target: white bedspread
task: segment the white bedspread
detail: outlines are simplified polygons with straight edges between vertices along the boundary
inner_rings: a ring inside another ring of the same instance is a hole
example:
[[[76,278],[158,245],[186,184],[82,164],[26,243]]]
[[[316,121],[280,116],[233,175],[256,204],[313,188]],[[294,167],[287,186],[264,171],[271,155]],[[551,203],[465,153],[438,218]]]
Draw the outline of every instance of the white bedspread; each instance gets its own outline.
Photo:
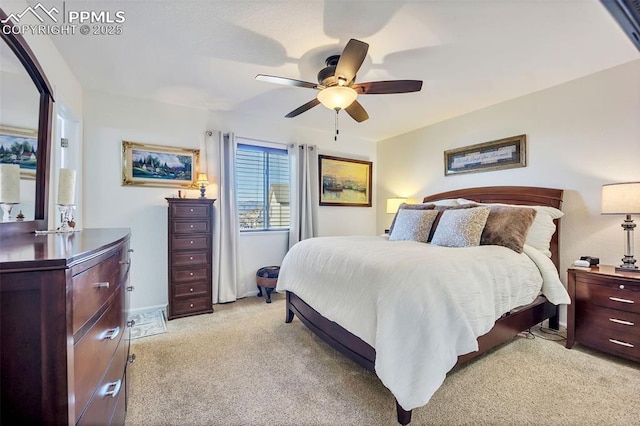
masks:
[[[409,241],[390,241],[385,237],[326,237],[304,240],[293,247],[282,262],[277,285],[277,291],[292,291],[325,317],[337,323],[376,349],[376,374],[406,411],[425,405],[444,380],[447,372],[455,365],[458,356],[477,350],[477,337],[487,333],[501,315],[516,307],[531,303],[542,290],[552,304],[570,303],[569,297],[558,277],[558,273],[549,259],[532,248],[525,246],[525,253],[519,254],[505,247],[487,246],[464,248],[450,248]]]

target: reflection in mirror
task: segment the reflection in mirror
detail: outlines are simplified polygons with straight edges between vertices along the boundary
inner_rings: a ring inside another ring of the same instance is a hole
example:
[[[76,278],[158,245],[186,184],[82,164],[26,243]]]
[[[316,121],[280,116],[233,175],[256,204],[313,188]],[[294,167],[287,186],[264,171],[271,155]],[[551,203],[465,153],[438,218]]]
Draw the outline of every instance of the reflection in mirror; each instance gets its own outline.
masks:
[[[0,91],[0,155],[2,162],[9,162],[19,168],[18,191],[9,191],[15,199],[15,193],[19,192],[19,203],[11,221],[0,221],[0,237],[46,229],[48,222],[48,178],[50,167],[51,137],[53,100],[51,87],[37,59],[23,37],[3,10],[0,9]],[[14,220],[21,210],[24,217],[19,221]]]
[[[25,220],[34,220],[36,191],[35,186],[37,142],[37,133],[39,113],[39,94],[30,77],[22,64],[3,41],[0,46],[0,164],[16,164],[20,166],[21,174],[19,191],[20,197],[19,204],[14,206],[15,213],[13,219],[21,211]]]

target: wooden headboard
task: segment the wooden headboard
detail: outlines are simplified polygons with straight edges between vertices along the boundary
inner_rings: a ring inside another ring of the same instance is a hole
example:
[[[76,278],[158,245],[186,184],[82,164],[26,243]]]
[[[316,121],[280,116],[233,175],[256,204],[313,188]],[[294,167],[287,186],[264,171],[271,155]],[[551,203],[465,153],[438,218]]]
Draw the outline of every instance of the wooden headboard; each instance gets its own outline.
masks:
[[[449,191],[431,195],[424,197],[423,202],[429,202],[444,199],[451,199],[462,198],[484,203],[500,203],[524,205],[533,205],[550,206],[561,210],[563,195],[563,190],[550,188],[519,186],[491,186],[489,187],[483,187],[467,188]],[[556,223],[556,231],[553,236],[550,244],[551,258],[557,269],[559,270],[559,242],[560,226],[559,219],[553,221]]]

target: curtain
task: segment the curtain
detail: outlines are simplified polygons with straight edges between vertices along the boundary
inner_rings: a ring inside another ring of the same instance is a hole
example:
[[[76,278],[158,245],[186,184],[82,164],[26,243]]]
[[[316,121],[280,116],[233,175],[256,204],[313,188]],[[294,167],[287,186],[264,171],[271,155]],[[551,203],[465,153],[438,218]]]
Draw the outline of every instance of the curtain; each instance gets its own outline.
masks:
[[[318,218],[318,150],[316,145],[296,144],[289,144],[288,151],[291,163],[290,183],[291,187],[290,195],[291,215],[289,238],[289,248],[299,241],[317,236]]]
[[[220,132],[207,132],[206,150],[214,155],[208,156],[208,167],[213,168],[213,174],[218,190],[216,211],[214,215],[213,239],[214,244],[212,268],[213,272],[213,297],[214,303],[222,303],[235,301],[240,295],[242,284],[242,270],[239,241],[240,237],[235,195],[235,163],[236,143],[234,133],[224,134]]]

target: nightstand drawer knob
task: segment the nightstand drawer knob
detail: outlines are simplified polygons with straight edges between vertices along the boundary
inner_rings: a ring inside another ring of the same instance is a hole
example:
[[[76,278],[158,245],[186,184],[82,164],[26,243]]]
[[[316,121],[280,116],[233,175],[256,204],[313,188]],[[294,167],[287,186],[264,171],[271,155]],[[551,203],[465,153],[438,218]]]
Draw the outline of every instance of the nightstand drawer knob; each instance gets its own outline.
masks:
[[[194,306],[193,302],[191,305],[190,303],[190,307],[193,308]]]
[[[618,302],[626,303],[630,304],[634,304],[635,303],[633,300],[625,299],[614,297],[609,297],[610,300]]]
[[[620,286],[619,284],[619,288],[621,289],[624,289],[625,287],[625,286],[621,284]]]
[[[609,321],[613,322],[617,324],[628,325],[628,326],[632,326],[636,325],[632,322],[623,320],[621,320],[613,318],[609,318]]]
[[[610,342],[621,346],[632,348],[634,348],[634,345],[630,343],[624,342],[614,339],[609,339]]]

